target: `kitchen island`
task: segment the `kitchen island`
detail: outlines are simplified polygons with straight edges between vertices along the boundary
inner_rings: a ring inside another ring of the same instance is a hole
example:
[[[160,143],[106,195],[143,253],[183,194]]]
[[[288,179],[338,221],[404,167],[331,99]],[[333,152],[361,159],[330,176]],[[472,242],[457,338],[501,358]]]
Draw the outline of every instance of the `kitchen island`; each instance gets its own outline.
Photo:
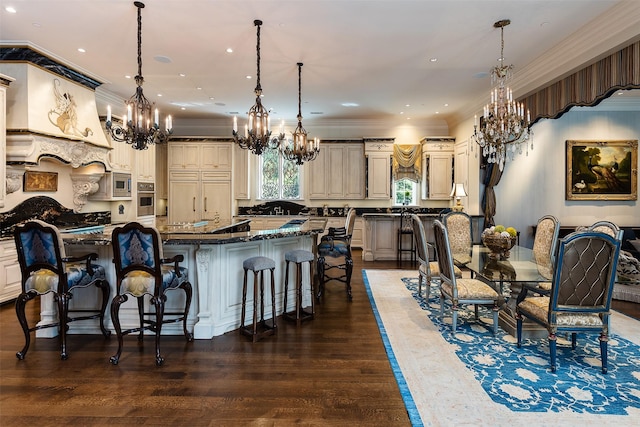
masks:
[[[185,224],[158,227],[163,241],[164,257],[170,257],[180,254],[184,256],[183,266],[189,268],[189,279],[193,285],[194,295],[188,318],[188,327],[193,330],[195,339],[208,339],[239,328],[241,308],[243,271],[242,264],[245,259],[255,256],[266,256],[275,260],[276,316],[284,312],[283,301],[284,255],[287,251],[301,249],[316,252],[317,234],[322,234],[326,226],[326,218],[311,218],[300,223],[277,229],[251,229],[247,231],[223,232],[250,221],[240,221],[224,226]],[[76,234],[62,233],[67,253],[71,255],[95,251],[99,254],[98,262],[105,267],[114,297],[116,280],[110,238],[110,231],[108,226],[102,234]],[[131,297],[121,308],[120,317],[123,328],[135,327],[137,323],[137,305]],[[70,303],[73,308],[87,308],[93,304],[95,292],[90,288],[80,290]],[[43,298],[41,314],[43,322],[54,321],[56,314],[51,298]],[[97,323],[79,322],[68,333],[95,334],[100,333]],[[184,305],[184,296],[177,291],[167,301],[166,310],[170,311]],[[181,323],[163,325],[162,335],[182,335]],[[38,330],[37,336],[41,337],[56,333],[55,328]],[[295,300],[292,293],[288,299],[290,306],[286,309],[292,311]],[[304,288],[308,285],[309,274],[303,271]],[[307,294],[302,305],[310,305],[311,296]],[[265,307],[265,316],[270,317],[269,307]],[[106,324],[112,326],[109,314]],[[290,292],[296,287],[289,286]],[[252,304],[247,303],[249,311]]]

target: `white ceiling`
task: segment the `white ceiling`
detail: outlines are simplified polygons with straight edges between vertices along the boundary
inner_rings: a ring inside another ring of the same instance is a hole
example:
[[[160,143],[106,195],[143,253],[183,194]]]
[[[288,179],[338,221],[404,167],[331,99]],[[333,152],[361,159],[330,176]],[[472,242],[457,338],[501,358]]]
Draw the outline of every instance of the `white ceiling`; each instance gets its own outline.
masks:
[[[296,62],[302,62],[302,111],[305,122],[354,119],[442,120],[452,122],[480,110],[491,86],[488,72],[500,55],[500,31],[492,23],[507,18],[513,23],[505,28],[505,59],[515,67],[514,94],[519,97],[538,88],[551,72],[557,77],[640,36],[640,0],[201,0],[147,0],[142,13],[142,46],[145,95],[178,120],[182,118],[229,118],[235,114],[243,115],[254,102],[256,63],[256,30],[253,19],[261,19],[261,82],[264,92],[263,104],[272,110],[272,118],[294,126],[298,105]],[[0,45],[27,43],[105,83],[97,91],[119,100],[130,97],[135,92],[135,81],[124,76],[137,74],[137,10],[132,0],[0,0]],[[577,55],[575,47],[588,38],[595,39],[584,52]],[[601,26],[620,16],[620,26]],[[7,5],[15,8],[17,13],[6,12]]]

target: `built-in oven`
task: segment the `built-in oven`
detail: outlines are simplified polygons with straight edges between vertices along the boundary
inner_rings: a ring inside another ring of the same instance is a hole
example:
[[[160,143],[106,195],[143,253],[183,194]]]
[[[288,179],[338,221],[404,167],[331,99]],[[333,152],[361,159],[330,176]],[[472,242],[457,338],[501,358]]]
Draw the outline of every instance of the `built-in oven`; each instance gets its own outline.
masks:
[[[147,183],[139,182],[137,185],[137,215],[142,216],[155,215],[154,190],[154,183]]]

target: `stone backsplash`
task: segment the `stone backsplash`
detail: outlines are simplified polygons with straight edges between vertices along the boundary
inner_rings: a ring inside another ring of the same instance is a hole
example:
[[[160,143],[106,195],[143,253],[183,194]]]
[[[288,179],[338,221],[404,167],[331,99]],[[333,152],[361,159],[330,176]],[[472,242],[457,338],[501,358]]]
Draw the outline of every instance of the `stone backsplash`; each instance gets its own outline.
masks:
[[[333,207],[329,206],[321,207],[309,207],[290,201],[271,201],[249,207],[238,207],[238,216],[251,215],[299,215],[322,216],[328,216],[332,217],[339,216],[345,216],[350,208],[347,206]],[[374,208],[368,207],[360,208],[356,207],[356,214],[360,216],[365,213],[400,213],[407,208],[411,213],[422,214],[438,214],[445,210],[450,210],[447,208],[426,208],[408,207],[410,208],[396,207]]]

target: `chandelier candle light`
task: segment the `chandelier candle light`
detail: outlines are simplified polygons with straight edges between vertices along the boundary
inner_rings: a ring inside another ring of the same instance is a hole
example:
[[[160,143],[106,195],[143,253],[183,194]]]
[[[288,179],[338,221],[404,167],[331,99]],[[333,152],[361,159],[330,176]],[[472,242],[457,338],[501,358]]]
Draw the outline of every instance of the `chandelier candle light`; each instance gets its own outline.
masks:
[[[308,141],[306,130],[302,127],[301,100],[301,68],[304,63],[297,63],[298,69],[298,124],[295,130],[292,134],[294,140],[290,140],[286,143],[281,144],[281,152],[284,158],[291,161],[295,161],[297,165],[301,165],[306,161],[311,161],[316,158],[320,150],[318,137]]]
[[[478,130],[477,116],[474,116],[474,131],[472,138],[482,149],[482,153],[489,163],[498,163],[500,170],[503,170],[505,161],[512,160],[516,151],[521,155],[522,151],[521,144],[525,143],[532,135],[529,129],[530,123],[530,112],[525,108],[523,103],[514,101],[512,90],[505,84],[511,76],[513,65],[504,65],[504,27],[510,24],[510,20],[506,19],[495,23],[494,28],[501,28],[501,55],[499,59],[500,64],[491,70],[492,84],[496,84],[490,95],[490,103],[484,106],[482,119]]]
[[[149,144],[159,144],[167,142],[172,132],[172,120],[170,115],[165,120],[165,132],[160,130],[158,108],[154,109],[154,104],[150,103],[144,95],[142,87],[144,80],[142,73],[141,44],[142,26],[141,9],[145,7],[144,3],[135,0],[134,4],[137,9],[138,30],[137,35],[137,51],[138,73],[134,78],[137,85],[136,93],[126,102],[127,112],[122,119],[122,126],[112,123],[111,106],[107,106],[107,115],[106,126],[114,140],[132,145],[133,149],[142,150],[147,149]]]
[[[251,108],[248,113],[248,125],[245,125],[245,129],[244,136],[240,136],[237,131],[237,117],[234,116],[233,123],[233,134],[234,140],[242,149],[248,149],[256,155],[261,155],[264,150],[268,148],[278,148],[281,141],[285,138],[283,121],[280,126],[280,132],[278,136],[271,139],[271,131],[269,114],[267,110],[261,103],[262,90],[260,82],[260,27],[262,24],[262,20],[254,20],[254,24],[257,28],[257,80],[255,90],[256,102]]]

